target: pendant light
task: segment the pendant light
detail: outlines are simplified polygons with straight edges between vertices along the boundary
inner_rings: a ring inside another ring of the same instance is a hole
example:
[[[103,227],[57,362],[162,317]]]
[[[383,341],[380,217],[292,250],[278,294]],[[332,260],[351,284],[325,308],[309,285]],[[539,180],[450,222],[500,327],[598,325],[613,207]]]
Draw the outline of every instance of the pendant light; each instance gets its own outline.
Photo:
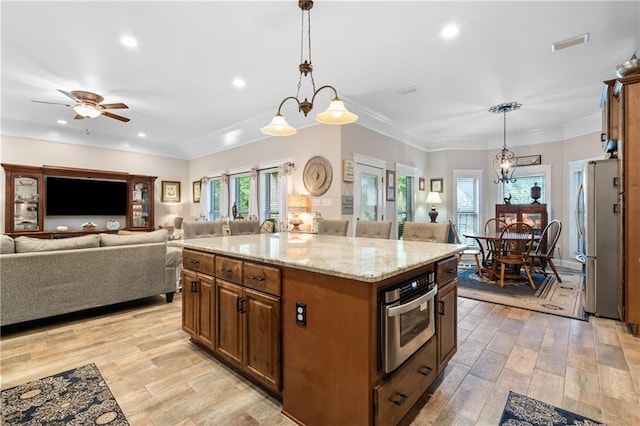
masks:
[[[314,2],[310,0],[299,0],[298,5],[302,12],[301,45],[300,58],[305,60],[299,65],[299,70],[300,74],[297,89],[296,96],[290,96],[285,98],[280,104],[277,112],[270,124],[260,129],[262,133],[273,136],[287,136],[297,133],[296,129],[288,124],[281,112],[282,107],[286,101],[291,99],[296,101],[298,105],[298,110],[306,116],[313,108],[313,103],[317,94],[324,89],[329,89],[333,91],[333,98],[328,109],[316,115],[316,120],[321,123],[339,125],[352,123],[356,121],[358,117],[347,110],[343,103],[338,97],[336,89],[329,85],[324,85],[316,90],[315,82],[313,76],[313,69],[311,61],[311,49],[310,12]],[[310,78],[313,91],[311,102],[305,97],[303,101],[299,101],[299,94],[302,83],[303,76]],[[306,23],[308,46],[308,56],[304,59],[305,14],[306,16]]]
[[[514,153],[507,149],[506,138],[506,113],[519,109],[523,105],[516,102],[509,103],[505,103],[493,106],[488,111],[497,114],[502,112],[504,119],[504,131],[503,146],[502,150],[498,153],[493,161],[493,164],[497,177],[494,181],[495,184],[502,183],[513,183],[517,180],[513,176],[516,166],[516,158]]]

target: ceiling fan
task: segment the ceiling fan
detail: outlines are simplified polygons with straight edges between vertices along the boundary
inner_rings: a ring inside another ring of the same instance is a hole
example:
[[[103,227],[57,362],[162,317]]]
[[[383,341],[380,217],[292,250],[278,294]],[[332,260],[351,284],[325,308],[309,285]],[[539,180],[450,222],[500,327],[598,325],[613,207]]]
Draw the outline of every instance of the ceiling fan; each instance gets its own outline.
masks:
[[[126,122],[131,119],[106,111],[110,109],[128,109],[127,105],[123,103],[116,103],[104,104],[100,103],[105,99],[101,95],[85,91],[73,91],[69,92],[58,89],[58,91],[73,100],[75,104],[67,104],[52,102],[32,100],[32,102],[50,104],[63,105],[72,108],[76,113],[75,119],[81,119],[94,118],[100,115]]]

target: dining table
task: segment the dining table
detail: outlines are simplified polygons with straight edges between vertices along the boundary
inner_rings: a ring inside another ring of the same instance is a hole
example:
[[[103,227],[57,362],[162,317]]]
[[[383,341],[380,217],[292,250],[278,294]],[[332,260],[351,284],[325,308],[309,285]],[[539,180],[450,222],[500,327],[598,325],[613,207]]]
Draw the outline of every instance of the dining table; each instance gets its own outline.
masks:
[[[495,279],[497,278],[494,271],[494,259],[497,248],[497,241],[501,239],[512,241],[526,241],[531,239],[531,234],[527,233],[509,233],[502,236],[502,232],[467,232],[462,235],[467,238],[471,238],[477,241],[482,256],[481,269],[480,273],[482,274],[486,273],[490,279]],[[540,235],[534,235],[534,241],[540,241]],[[486,248],[482,242],[486,240]]]

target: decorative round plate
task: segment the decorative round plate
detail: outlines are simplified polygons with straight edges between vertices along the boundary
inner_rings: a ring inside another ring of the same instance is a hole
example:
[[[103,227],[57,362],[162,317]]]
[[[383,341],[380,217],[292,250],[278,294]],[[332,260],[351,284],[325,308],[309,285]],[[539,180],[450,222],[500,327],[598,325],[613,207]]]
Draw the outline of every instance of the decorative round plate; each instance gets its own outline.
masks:
[[[303,183],[310,195],[315,196],[323,195],[330,187],[332,180],[332,168],[328,160],[321,156],[313,156],[305,165],[303,173]]]
[[[120,223],[117,221],[108,221],[106,225],[106,228],[109,230],[118,230],[120,227]]]

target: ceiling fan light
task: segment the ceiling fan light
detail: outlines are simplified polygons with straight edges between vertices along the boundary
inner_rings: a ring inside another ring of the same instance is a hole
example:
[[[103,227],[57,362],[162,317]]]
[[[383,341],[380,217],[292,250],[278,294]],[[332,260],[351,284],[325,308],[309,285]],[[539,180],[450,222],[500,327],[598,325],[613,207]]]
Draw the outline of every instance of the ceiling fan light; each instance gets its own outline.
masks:
[[[348,111],[342,101],[336,97],[331,102],[327,110],[316,115],[316,120],[321,123],[339,125],[352,123],[357,120],[358,116]]]
[[[275,136],[286,136],[296,134],[297,130],[286,122],[282,114],[277,113],[272,120],[269,125],[261,128],[261,132],[268,135]]]
[[[101,115],[102,112],[98,109],[90,105],[84,104],[80,104],[73,106],[74,111],[79,115],[89,118],[94,118],[100,115]]]

